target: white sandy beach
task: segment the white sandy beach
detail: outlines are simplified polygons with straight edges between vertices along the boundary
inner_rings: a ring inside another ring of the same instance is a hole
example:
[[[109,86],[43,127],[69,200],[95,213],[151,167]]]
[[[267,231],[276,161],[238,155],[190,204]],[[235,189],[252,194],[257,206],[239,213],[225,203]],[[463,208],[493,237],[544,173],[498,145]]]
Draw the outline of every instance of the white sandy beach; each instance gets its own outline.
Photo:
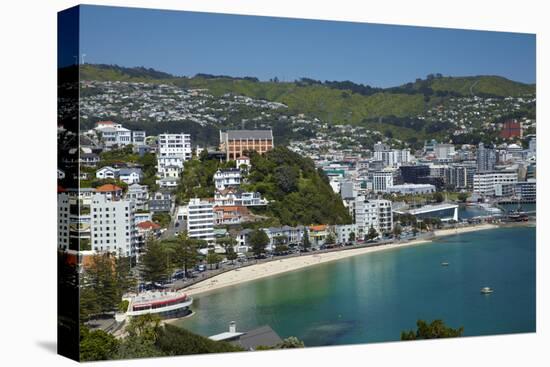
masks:
[[[352,249],[323,253],[302,255],[295,257],[272,261],[240,268],[219,275],[185,288],[185,292],[189,295],[194,295],[219,289],[225,287],[274,275],[305,268],[311,266],[367,253],[416,245],[431,242],[431,240],[415,240],[410,242],[382,245],[378,246]],[[488,224],[452,229],[439,230],[434,232],[434,237],[440,237],[482,230],[498,228],[498,225]]]

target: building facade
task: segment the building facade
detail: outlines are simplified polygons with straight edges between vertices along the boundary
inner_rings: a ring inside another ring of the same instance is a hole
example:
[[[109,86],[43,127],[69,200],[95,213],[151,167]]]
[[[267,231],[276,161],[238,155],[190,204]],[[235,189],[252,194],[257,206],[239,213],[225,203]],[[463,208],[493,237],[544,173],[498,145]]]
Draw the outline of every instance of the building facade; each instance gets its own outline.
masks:
[[[358,196],[355,201],[355,223],[357,231],[357,238],[362,238],[367,234],[371,226],[380,234],[385,233],[389,233],[393,230],[392,201],[379,199],[373,200],[369,200],[362,196]]]
[[[473,182],[473,193],[482,196],[506,196],[505,193],[508,192],[506,186],[514,187],[518,181],[518,177],[517,172],[479,172],[474,175]]]
[[[477,169],[478,172],[485,172],[494,171],[497,159],[495,150],[490,148],[486,148],[483,143],[479,143],[478,148],[476,155]]]
[[[272,130],[230,130],[226,132],[220,131],[220,150],[226,153],[226,160],[235,160],[245,155],[244,152],[251,151],[255,151],[261,154],[265,153],[270,150],[273,149],[274,145]]]
[[[97,252],[109,252],[121,257],[130,257],[134,256],[135,239],[137,234],[135,224],[135,205],[133,201],[125,199],[115,201],[109,199],[102,195],[93,195],[90,207],[91,228],[90,235],[92,249]]]
[[[191,238],[203,240],[210,242],[214,242],[214,230],[215,216],[213,203],[209,201],[204,201],[198,198],[194,198],[189,201],[187,208],[187,229],[189,237]]]

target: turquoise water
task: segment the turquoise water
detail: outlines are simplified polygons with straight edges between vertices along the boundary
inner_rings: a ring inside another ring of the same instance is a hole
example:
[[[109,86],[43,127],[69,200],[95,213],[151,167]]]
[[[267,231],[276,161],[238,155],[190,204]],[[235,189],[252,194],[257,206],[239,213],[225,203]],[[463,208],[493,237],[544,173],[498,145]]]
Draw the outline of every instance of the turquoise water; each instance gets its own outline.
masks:
[[[487,211],[480,207],[472,206],[468,206],[460,205],[459,208],[458,215],[459,219],[466,219],[481,216],[487,216],[492,214],[488,212]]]
[[[401,330],[415,328],[416,319],[443,319],[447,325],[454,327],[464,326],[466,336],[529,332],[535,332],[535,228],[522,227],[480,231],[447,237],[434,243],[367,254],[226,288],[207,294],[196,296],[193,308],[196,314],[188,319],[179,321],[178,325],[203,335],[211,335],[226,331],[230,321],[236,321],[238,330],[246,330],[268,324],[282,337],[297,336],[309,346],[335,345],[399,340]],[[479,294],[483,286],[491,286],[496,291],[489,295]],[[443,261],[451,263],[448,267],[440,266]]]

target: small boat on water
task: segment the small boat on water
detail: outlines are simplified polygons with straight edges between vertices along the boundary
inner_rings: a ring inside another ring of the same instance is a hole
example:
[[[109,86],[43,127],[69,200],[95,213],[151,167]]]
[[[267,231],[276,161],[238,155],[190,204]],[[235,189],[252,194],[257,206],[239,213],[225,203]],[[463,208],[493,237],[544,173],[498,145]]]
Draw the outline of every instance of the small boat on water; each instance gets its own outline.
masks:
[[[442,261],[441,266],[447,266],[450,264],[447,262],[443,262]]]
[[[484,287],[481,289],[481,293],[484,294],[489,294],[495,292],[489,287]]]

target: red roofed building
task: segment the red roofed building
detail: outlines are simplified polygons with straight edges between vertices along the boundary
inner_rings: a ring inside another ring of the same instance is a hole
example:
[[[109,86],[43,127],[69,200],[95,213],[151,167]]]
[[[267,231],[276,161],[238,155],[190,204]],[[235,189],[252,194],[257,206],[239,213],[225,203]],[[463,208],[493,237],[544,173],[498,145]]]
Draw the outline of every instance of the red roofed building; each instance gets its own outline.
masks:
[[[154,230],[158,230],[162,227],[160,225],[151,221],[145,221],[137,224],[138,230],[147,231]]]
[[[120,187],[113,184],[106,184],[100,186],[96,188],[96,192],[100,194],[105,195],[108,199],[113,200],[120,200],[122,197],[123,189]]]
[[[509,121],[505,121],[502,129],[500,133],[500,137],[505,139],[514,138],[521,138],[523,134],[522,133],[522,128],[521,123],[516,120],[507,120]]]

